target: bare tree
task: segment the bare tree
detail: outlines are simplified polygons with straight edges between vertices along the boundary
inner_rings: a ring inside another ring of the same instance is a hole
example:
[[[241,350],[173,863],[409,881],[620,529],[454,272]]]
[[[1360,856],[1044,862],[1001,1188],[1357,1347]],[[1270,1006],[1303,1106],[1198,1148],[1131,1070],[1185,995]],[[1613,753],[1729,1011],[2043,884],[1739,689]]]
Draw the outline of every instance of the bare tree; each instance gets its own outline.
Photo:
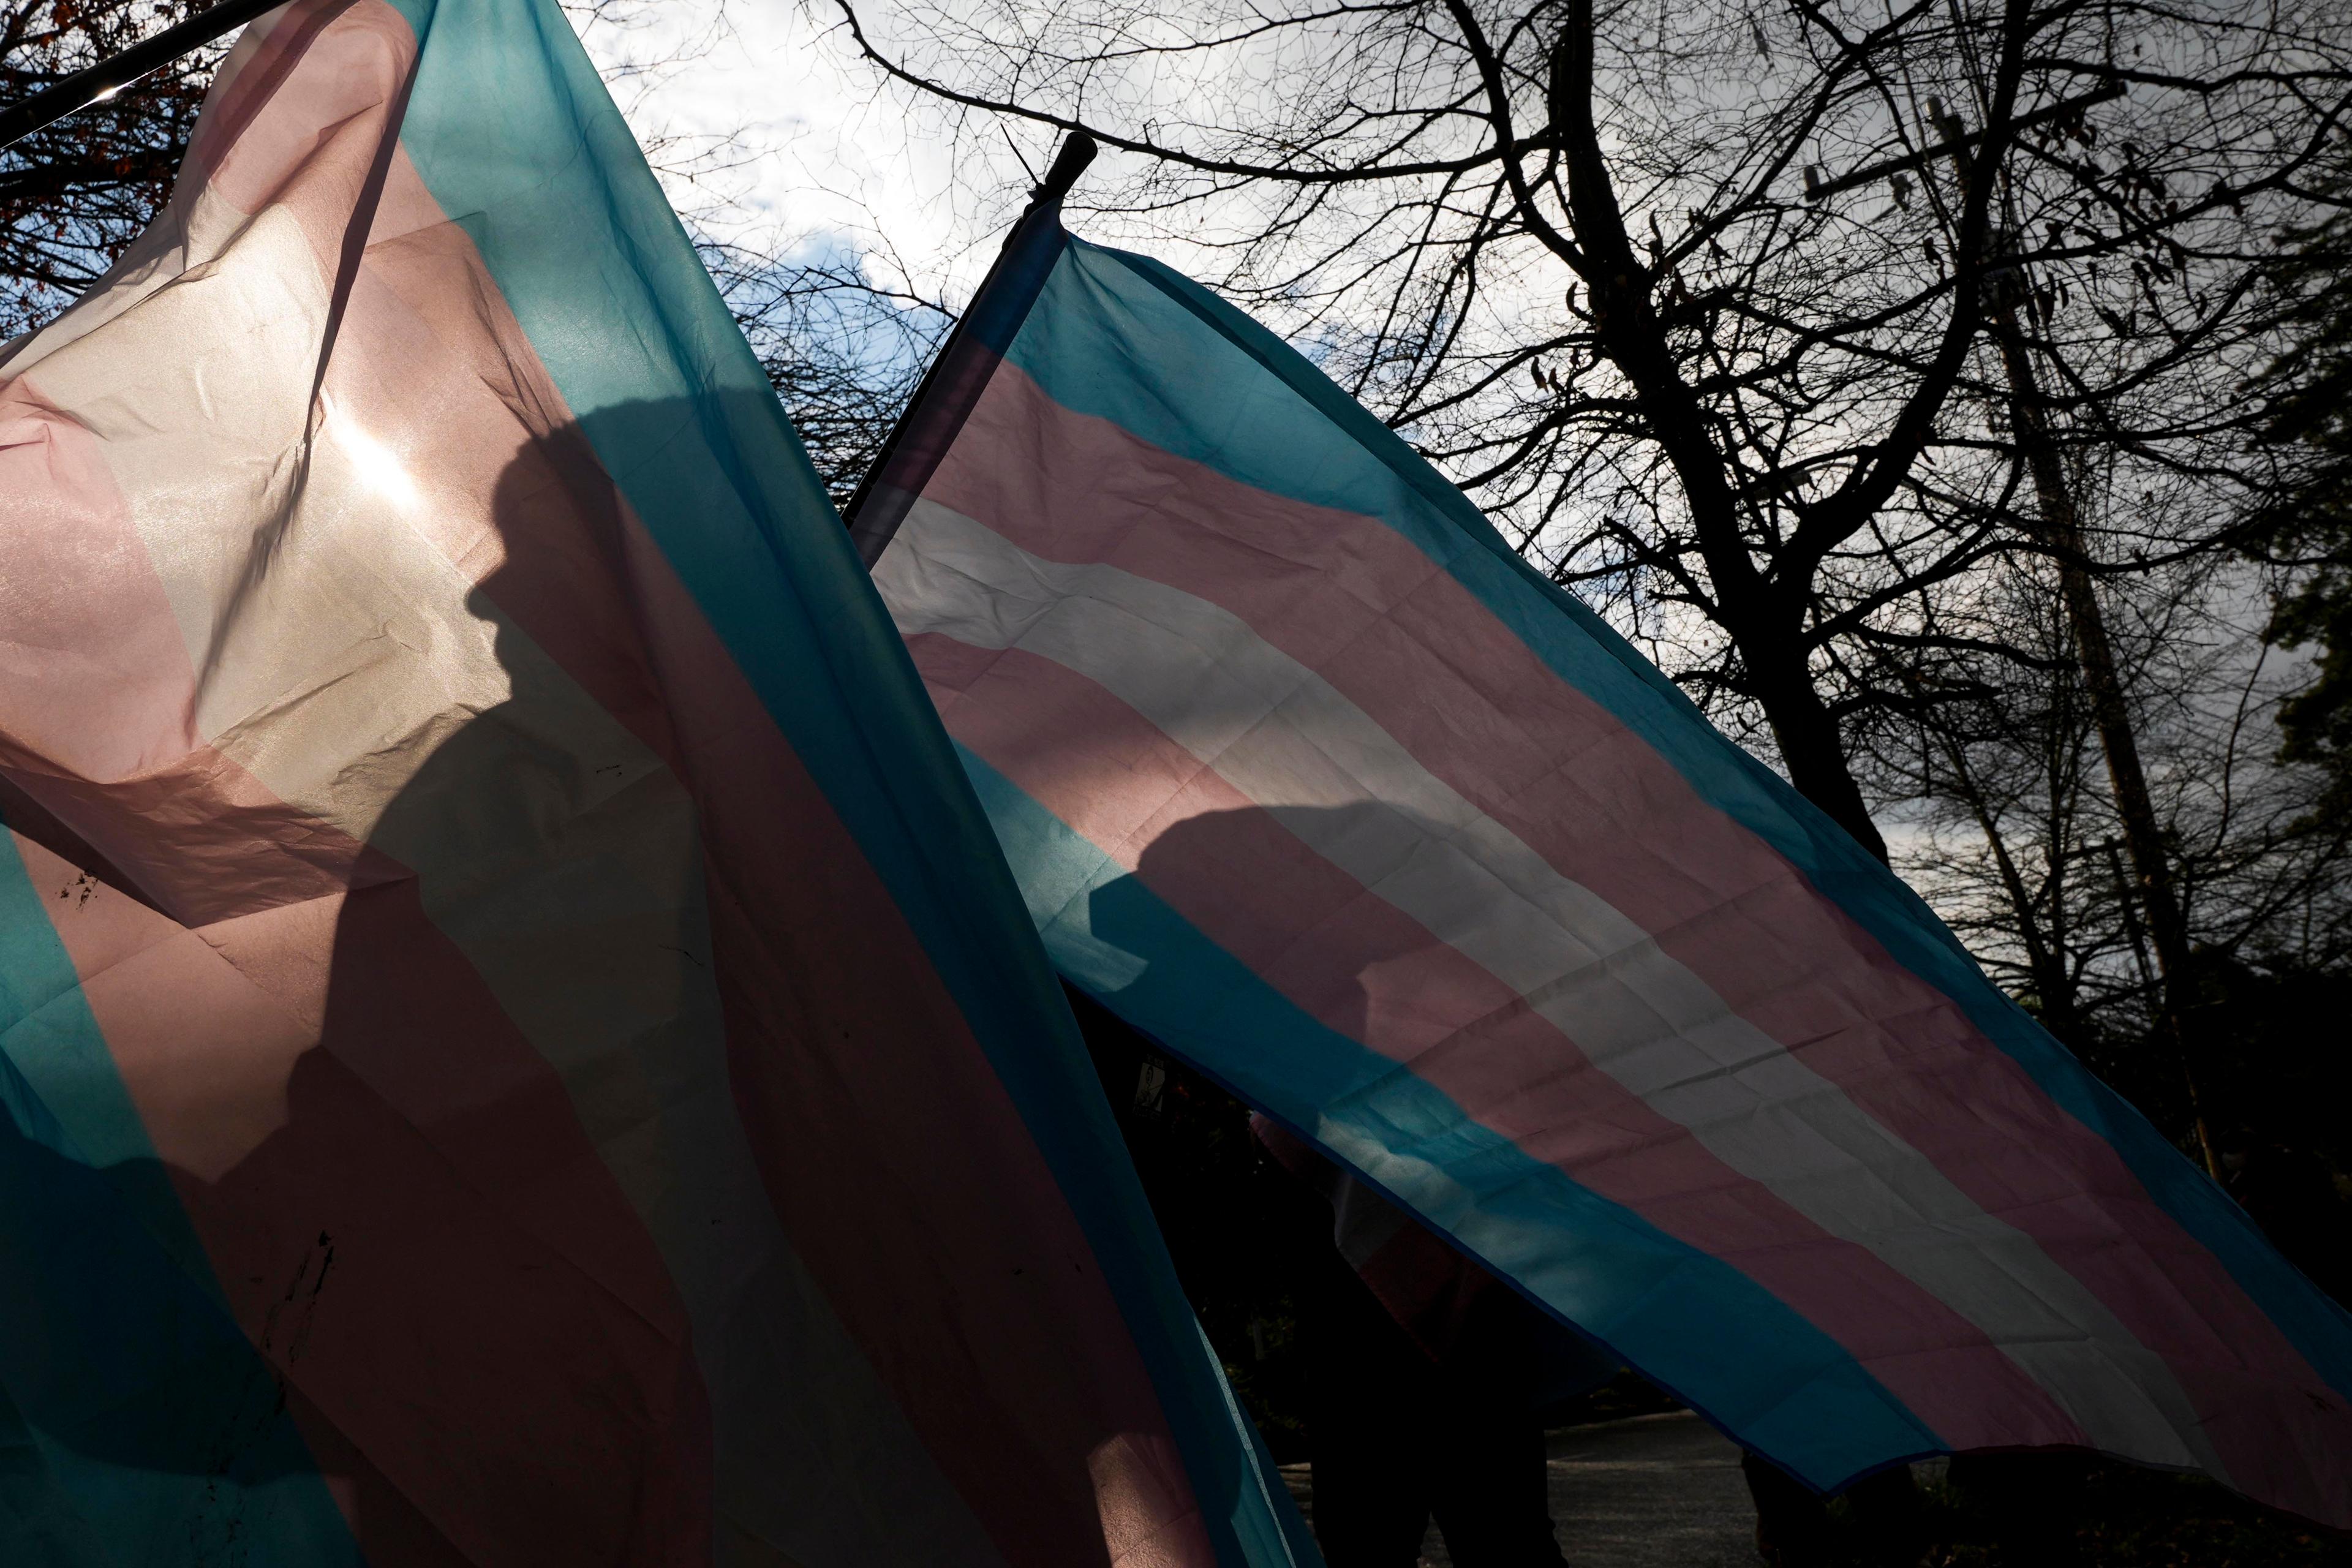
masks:
[[[886,280],[911,275],[906,264],[892,258],[886,276],[877,276],[876,254],[887,258],[887,243],[876,237],[862,252],[832,246],[812,250],[805,241],[759,247],[704,241],[704,260],[726,294],[836,506],[845,506],[875,460],[955,317],[949,307]]]
[[[99,277],[148,224],[165,198],[224,44],[181,58],[106,100],[55,124],[0,153],[0,340],[12,336],[62,309]],[[208,8],[212,0],[0,0],[0,97],[16,102],[153,33]]]
[[[2246,999],[2248,974],[2302,975],[2342,970],[2352,957],[2352,888],[2347,887],[2347,825],[2310,816],[2324,770],[2275,763],[2282,710],[2304,679],[2257,636],[2268,605],[2257,574],[2198,557],[2108,584],[2112,646],[2122,684],[2136,696],[2129,719],[2146,760],[2150,795],[2192,956],[2169,969],[2160,958],[2130,859],[2116,795],[2103,784],[2103,747],[2067,610],[2048,562],[2019,560],[1970,606],[2000,625],[2007,647],[1948,659],[1916,682],[1907,720],[1876,731],[1865,766],[1878,793],[1914,803],[1897,857],[1984,963],[2055,1032],[2196,1152],[2208,1142],[2204,1119],[2245,1120],[2250,1099],[2221,1058],[2264,1035],[2259,1021],[2219,1016]],[[2280,1060],[2325,1054],[2324,1043],[2288,1030],[2263,1043]],[[2095,504],[2105,492],[2094,473],[2077,486]]]
[[[2292,478],[2257,518],[2252,552],[2280,569],[2274,616],[2266,634],[2288,647],[2311,647],[2318,656],[2314,678],[2283,713],[2288,758],[2326,768],[2330,784],[2318,806],[2323,816],[2352,817],[2352,135],[2335,148],[2315,223],[2283,235],[2283,250],[2271,279],[2290,347],[2259,376],[2255,390],[2263,395],[2264,437],[2293,458]]]
[[[236,40],[236,33],[170,61],[115,95],[61,120],[0,153],[0,341],[15,336],[63,310],[90,286],[152,221],[167,198],[215,69]],[[216,0],[0,0],[0,102],[13,104],[211,7]],[[616,95],[628,103],[727,41],[725,0],[708,0],[688,29],[653,25],[672,15],[646,0],[565,0],[566,12],[599,56]],[[648,139],[647,156],[694,211],[693,192],[746,156],[723,139],[655,138]]]
[[[2006,560],[2063,556],[2090,581],[2210,546],[2269,479],[2231,391],[2263,351],[2251,286],[2279,215],[2294,207],[2352,81],[2352,50],[2323,0],[2184,11],[2136,0],[1796,0],[1779,9],[1725,0],[1673,7],[1621,0],[1199,1],[1171,12],[1121,2],[835,0],[856,47],[972,134],[999,116],[1077,129],[1133,154],[1125,183],[1097,196],[1109,226],[1154,236],[1319,353],[1326,367],[1475,493],[1531,555],[1601,602],[1736,731],[1759,719],[1795,785],[1872,847],[1884,849],[1850,759],[1859,735],[1908,700],[1898,673],[1970,648],[1972,631],[1920,617],[1921,595],[1967,596]],[[2085,445],[2126,455],[2137,484],[2170,500],[2071,542],[2054,536],[2014,426],[2020,397],[2005,342],[2033,369],[2031,411],[2062,462]]]

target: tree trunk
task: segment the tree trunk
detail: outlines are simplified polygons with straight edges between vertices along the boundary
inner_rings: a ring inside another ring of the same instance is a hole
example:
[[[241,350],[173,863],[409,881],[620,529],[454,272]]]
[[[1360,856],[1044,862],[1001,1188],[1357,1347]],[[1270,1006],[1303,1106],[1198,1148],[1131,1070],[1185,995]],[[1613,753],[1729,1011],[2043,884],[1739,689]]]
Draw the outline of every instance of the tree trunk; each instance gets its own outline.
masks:
[[[1680,374],[1650,295],[1654,279],[1634,257],[1593,109],[1595,39],[1592,0],[1571,0],[1551,52],[1549,93],[1552,132],[1561,138],[1563,186],[1578,250],[1570,249],[1543,224],[1531,201],[1522,199],[1527,218],[1591,288],[1597,344],[1632,384],[1643,416],[1675,472],[1687,503],[1717,605],[1717,620],[1728,631],[1745,668],[1747,692],[1765,712],[1792,785],[1883,862],[1889,857],[1848,763],[1834,718],[1813,684],[1799,607],[1755,563],[1739,528],[1739,504],[1698,398]]]
[[[1835,721],[1813,684],[1801,642],[1795,637],[1780,637],[1753,633],[1735,637],[1747,675],[1749,694],[1759,702],[1771,728],[1791,784],[1883,863],[1890,860],[1886,844],[1873,820],[1848,763]]]
[[[2062,946],[2043,932],[2030,891],[2011,851],[1991,806],[1969,768],[1964,749],[1949,733],[1939,730],[1936,735],[1951,768],[1955,788],[1969,807],[1993,856],[1996,870],[2027,953],[2028,964],[2044,1026],[2064,1042],[2074,1044],[2077,1023],[2074,991]]]
[[[2093,577],[2079,518],[2056,444],[2051,434],[2037,375],[2012,308],[1996,313],[1994,330],[2011,389],[2011,425],[2034,483],[2042,538],[2055,559],[2078,661],[2108,767],[2111,788],[2161,975],[2161,1017],[2179,1055],[2197,1137],[2210,1174],[2220,1173],[2189,1051],[2190,958],[2185,919],[2176,894],[2158,821],[2147,784],[2134,728]]]

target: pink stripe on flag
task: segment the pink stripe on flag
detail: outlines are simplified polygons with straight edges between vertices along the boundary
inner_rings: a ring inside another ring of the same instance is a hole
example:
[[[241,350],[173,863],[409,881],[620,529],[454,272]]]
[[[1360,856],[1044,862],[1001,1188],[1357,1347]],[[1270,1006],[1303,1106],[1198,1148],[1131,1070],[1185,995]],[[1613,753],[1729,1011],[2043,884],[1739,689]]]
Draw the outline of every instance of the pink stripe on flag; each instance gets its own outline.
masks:
[[[1700,798],[1663,757],[1545,665],[1456,580],[1378,520],[1277,498],[1149,445],[1109,422],[1061,408],[1015,366],[1003,365],[926,494],[1048,560],[1104,563],[1197,595],[1240,616],[1270,644],[1318,672],[1413,752],[1421,763],[1570,876],[1627,913],[1728,1003],[1931,1160],[1979,1205],[2025,1233],[2098,1296],[2135,1336],[2169,1363],[2241,1484],[2251,1485],[2282,1450],[2271,1426],[2305,1402],[2276,1398],[2278,1385],[2312,1386],[2315,1375],[2225,1269],[2147,1197],[2110,1145],[2054,1106],[2017,1063],[1977,1033],[1950,999],[1906,971],[1765,845]],[[2339,1409],[2309,1414],[2311,1451],[2352,1441],[2352,1417]],[[2007,1130],[2000,1158],[1985,1160],[1987,1128]],[[2110,1246],[2117,1229],[2138,1245],[2138,1259]]]
[[[252,26],[230,55],[207,98],[174,193],[175,205],[208,184],[241,211],[251,213],[276,198],[280,183],[320,158],[330,141],[342,139],[360,153],[355,163],[365,170],[415,67],[417,41],[406,18],[382,0],[298,0]],[[276,100],[299,71],[299,105],[290,110]],[[346,218],[353,212],[352,190],[343,191],[341,208]]]
[[[194,743],[184,642],[95,437],[79,418],[54,406],[21,377],[0,381],[0,531],[10,564],[0,584],[0,761],[25,770],[114,779],[129,777],[184,755]]]
[[[289,807],[194,733],[194,682],[179,624],[91,431],[46,401],[27,376],[0,381],[0,538],[11,567],[0,579],[0,772],[82,839],[100,844],[144,895],[196,925],[280,903],[326,896],[386,873],[360,867],[360,847]],[[175,839],[169,854],[157,850],[159,826]]]
[[[939,634],[911,637],[908,644],[952,733],[1312,1017],[1414,1070],[1483,1125],[1685,1243],[1731,1263],[1818,1325],[1948,1440],[1965,1447],[2084,1443],[2080,1428],[1979,1331],[1860,1246],[1832,1237],[1587,1062],[1576,1045],[1491,975],[1318,855],[1215,773],[1094,681],[1022,650],[977,650]]]
[[[194,191],[237,143],[303,55],[308,45],[350,5],[352,0],[297,0],[248,24],[221,64],[209,89],[174,190]]]

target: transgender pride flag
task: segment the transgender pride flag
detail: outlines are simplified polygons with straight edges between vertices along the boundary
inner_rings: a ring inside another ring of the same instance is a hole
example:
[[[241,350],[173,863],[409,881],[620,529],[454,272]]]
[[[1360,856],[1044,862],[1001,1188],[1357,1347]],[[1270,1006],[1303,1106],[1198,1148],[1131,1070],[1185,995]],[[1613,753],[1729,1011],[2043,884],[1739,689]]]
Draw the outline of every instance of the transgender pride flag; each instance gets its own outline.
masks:
[[[929,702],[756,363],[552,0],[303,0],[250,28],[219,76],[169,211],[99,289],[50,327],[0,352],[0,1563],[30,1565],[794,1564],[801,1568],[1263,1568],[1300,1561],[1173,1279],[1060,994]]]
[[[1024,224],[855,525],[1063,974],[1336,1157],[1537,1300],[1818,1489],[1936,1451],[2063,1445],[2212,1475],[2263,1500],[2352,1526],[2352,1321],[2272,1251],[2233,1204],[1994,988],[1908,889],[1706,721],[1657,671],[1513,553],[1461,495],[1296,353],[1197,286],[1150,261],[1074,241],[1049,210]]]

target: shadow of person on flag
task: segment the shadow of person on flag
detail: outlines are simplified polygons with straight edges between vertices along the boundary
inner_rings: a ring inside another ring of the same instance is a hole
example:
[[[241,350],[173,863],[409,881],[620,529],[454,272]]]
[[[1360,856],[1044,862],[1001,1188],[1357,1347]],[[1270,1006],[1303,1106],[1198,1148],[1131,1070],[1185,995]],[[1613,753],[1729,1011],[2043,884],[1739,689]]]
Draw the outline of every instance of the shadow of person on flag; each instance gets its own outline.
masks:
[[[1331,1568],[1412,1568],[1433,1516],[1458,1568],[1528,1568],[1562,1562],[1549,1511],[1541,1407],[1612,1376],[1617,1363],[1544,1315],[1512,1289],[1274,1120],[1259,1114],[1252,1126],[1271,1154],[1323,1203],[1299,1208],[1300,1332],[1307,1364],[1307,1431],[1316,1534]],[[1388,1056],[1433,1043],[1432,1021],[1422,1014],[1426,958],[1441,942],[1329,862],[1344,845],[1394,841],[1400,812],[1387,805],[1205,811],[1156,830],[1129,875],[1094,890],[1087,905],[1091,934],[1112,948],[1164,952],[1165,921],[1211,906],[1232,911],[1251,880],[1274,877],[1297,893],[1278,928],[1229,938],[1228,954],[1261,972],[1316,1024]],[[1203,987],[1192,997],[1206,1026],[1227,999]],[[1134,985],[1185,985],[1185,978],[1146,972]]]
[[[509,1301],[530,1378],[494,1375],[500,1321],[483,1325],[480,1375],[446,1384],[485,1449],[536,1467],[537,1496],[518,1486],[515,1527],[572,1510],[579,1540],[545,1559],[582,1562],[619,1541],[646,1563],[702,1553],[745,1563],[1109,1563],[1129,1552],[1193,1560],[1194,1510],[1227,1520],[1248,1477],[1180,1453],[1097,1250],[1064,1218],[1039,1147],[899,900],[813,772],[796,731],[720,625],[714,595],[743,595],[815,728],[834,684],[859,703],[865,745],[887,738],[896,690],[860,660],[899,649],[883,617],[788,573],[794,547],[764,531],[836,527],[832,515],[761,515],[739,465],[776,456],[742,440],[779,423],[767,388],[735,396],[614,405],[526,442],[498,476],[490,537],[448,555],[474,576],[436,701],[462,720],[385,805],[369,848],[414,869],[414,896],[386,890],[347,905],[337,939],[337,986],[357,1017],[402,1016],[415,1047],[401,1079],[430,1119],[447,1099],[445,1155],[514,1245],[481,1266],[527,1271],[523,1289],[468,1294]],[[676,467],[668,451],[704,452],[710,506],[662,532],[630,505],[632,462]],[[1045,1040],[1026,1040],[1020,1071],[1047,1082],[1060,1066]],[[934,721],[910,679],[908,724]]]
[[[1553,1563],[1549,1520],[1540,1519],[1542,1444],[1533,1410],[1608,1379],[1617,1361],[1562,1327],[1280,1122],[1260,1115],[1255,1124],[1270,1152],[1328,1205],[1329,1233],[1300,1243],[1325,1264],[1310,1294],[1316,1527],[1335,1568],[1411,1563],[1433,1512],[1460,1564]],[[1450,1026],[1443,996],[1461,973],[1442,940],[1401,912],[1381,891],[1385,879],[1414,877],[1417,845],[1444,831],[1385,803],[1204,812],[1156,830],[1130,874],[1095,891],[1089,903],[1091,934],[1115,950],[1168,952],[1171,920],[1213,918],[1239,959],[1317,1026],[1370,1049],[1360,1082],[1294,1086],[1307,1105],[1339,1106],[1379,1093],[1390,1061],[1493,1047],[1474,1030]],[[1834,1531],[1823,1499],[1750,1451],[1742,1464],[1758,1511],[1759,1552],[1791,1568],[1830,1560]],[[1906,1562],[1917,1553],[1919,1502],[1907,1468],[1900,1467],[1850,1488],[1845,1500],[1872,1561]],[[1200,1013],[1209,1027],[1234,998],[1192,978],[1146,972],[1129,984],[1156,1016]],[[1465,1075],[1507,1098],[1515,1080],[1498,1053],[1496,1072]],[[1280,923],[1256,931],[1235,912],[1277,907]],[[1286,898],[1265,900],[1261,883],[1272,879]],[[1494,1107],[1462,1106],[1471,1119]]]
[[[453,559],[478,574],[432,635],[429,753],[383,806],[368,847],[403,873],[347,900],[337,931],[331,1015],[408,1135],[384,1144],[347,1209],[383,1191],[384,1298],[415,1315],[421,1357],[346,1436],[362,1466],[380,1457],[392,1484],[435,1521],[466,1521],[541,1562],[993,1562],[996,1552],[785,1235],[747,1114],[797,1058],[777,1037],[816,1049],[877,1010],[853,965],[829,963],[810,930],[856,906],[827,894],[823,834],[793,831],[789,780],[756,739],[768,723],[577,422],[521,444],[499,473],[485,532]],[[730,788],[761,794],[760,852],[782,841],[784,868],[746,857],[711,875]],[[705,428],[709,408],[694,403],[617,405],[595,416],[603,428],[654,437]],[[807,902],[761,921],[758,952],[743,947],[744,907],[781,868]],[[700,723],[726,733],[736,751],[722,763],[680,731]],[[848,1223],[872,1219],[852,1191],[828,1197]],[[866,1237],[877,1258],[902,1244],[875,1228]],[[773,409],[746,398],[742,418],[773,421]],[[404,1347],[388,1323],[373,1354]],[[1091,1501],[1084,1474],[1055,1479]],[[866,1131],[842,1115],[843,1140]]]
[[[601,1554],[653,1562],[711,1537],[712,1419],[692,1322],[660,1248],[647,1189],[667,1177],[663,1100],[696,1079],[698,1051],[723,1079],[715,1016],[692,807],[680,783],[516,618],[551,570],[572,575],[569,609],[593,635],[626,632],[626,621],[593,625],[609,590],[596,555],[575,545],[551,564],[522,490],[576,433],[566,431],[520,454],[499,483],[494,515],[503,557],[431,631],[444,658],[416,662],[429,692],[385,691],[386,727],[415,737],[421,757],[375,817],[366,854],[381,869],[345,899],[337,923],[322,1044],[297,1073],[289,1132],[308,1147],[257,1152],[249,1173],[314,1212],[337,1238],[341,1338],[314,1335],[302,1376],[354,1476],[374,1479],[376,1509],[360,1509],[363,1538],[403,1511],[460,1551],[467,1537],[542,1542],[548,1562]],[[286,1168],[263,1177],[263,1152]]]

